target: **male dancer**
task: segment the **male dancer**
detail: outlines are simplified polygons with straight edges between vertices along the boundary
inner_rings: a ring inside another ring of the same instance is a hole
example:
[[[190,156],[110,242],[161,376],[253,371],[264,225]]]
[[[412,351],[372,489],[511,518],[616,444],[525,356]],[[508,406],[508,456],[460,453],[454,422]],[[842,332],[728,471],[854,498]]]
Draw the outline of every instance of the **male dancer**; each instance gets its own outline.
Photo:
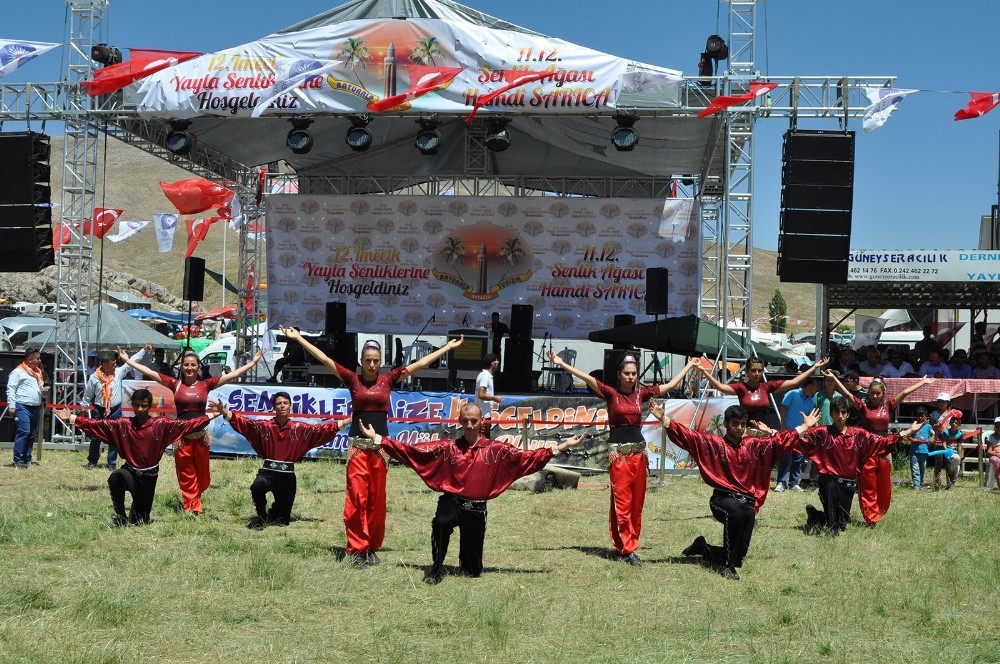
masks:
[[[250,419],[229,410],[221,400],[210,402],[214,412],[221,415],[237,432],[245,437],[258,455],[264,462],[250,488],[256,514],[246,526],[251,529],[262,531],[267,524],[288,525],[296,493],[297,486],[294,464],[300,461],[308,451],[329,441],[344,426],[350,424],[351,418],[314,425],[290,420],[291,398],[288,392],[276,392],[272,399],[275,415],[272,419]],[[267,492],[271,492],[274,499],[271,509],[267,509]]]
[[[109,350],[102,350],[97,357],[98,365],[95,370],[88,378],[85,385],[81,406],[86,411],[93,409],[97,415],[94,419],[117,419],[123,416],[121,407],[123,398],[122,382],[131,368],[126,363],[116,367],[117,354]],[[101,443],[108,443],[98,438],[91,438],[86,469],[97,468],[100,460]],[[107,470],[115,470],[117,463],[117,452],[112,445],[108,444],[107,459]],[[138,361],[152,352],[152,346],[148,344],[132,357],[132,361]]]
[[[116,448],[125,461],[124,465],[110,474],[108,484],[115,513],[113,524],[117,526],[145,524],[149,522],[158,477],[159,463],[165,449],[179,437],[205,427],[210,419],[205,414],[186,420],[178,420],[161,417],[149,418],[149,411],[152,404],[152,395],[147,389],[141,388],[134,391],[130,400],[134,417],[119,419],[93,419],[72,414],[66,408],[54,410],[54,415],[91,436],[106,440]],[[126,492],[133,494],[130,515],[126,517],[124,500]]]
[[[649,410],[667,429],[670,440],[689,453],[706,483],[714,489],[709,505],[715,519],[723,524],[723,547],[709,545],[701,534],[682,553],[686,556],[701,556],[714,565],[719,565],[721,574],[727,579],[740,580],[737,568],[741,567],[749,548],[757,513],[765,501],[770,485],[770,474],[775,462],[796,449],[800,443],[795,429],[777,432],[754,420],[753,426],[772,435],[766,438],[744,437],[748,422],[747,411],[740,405],[729,406],[724,413],[725,437],[691,430],[666,416],[662,404],[652,400]],[[810,414],[802,413],[805,429],[814,426],[819,422],[819,411],[813,408]]]
[[[459,420],[463,435],[457,439],[437,440],[410,445],[376,434],[373,428],[361,422],[362,433],[393,458],[413,468],[430,489],[442,492],[432,524],[432,565],[424,581],[429,584],[439,584],[444,574],[443,566],[452,532],[456,526],[460,529],[460,546],[459,561],[463,572],[472,577],[479,577],[483,569],[483,550],[487,518],[487,501],[501,494],[517,479],[540,469],[555,456],[582,443],[584,436],[571,437],[552,448],[524,450],[480,436],[482,412],[476,403],[467,403],[461,408]]]

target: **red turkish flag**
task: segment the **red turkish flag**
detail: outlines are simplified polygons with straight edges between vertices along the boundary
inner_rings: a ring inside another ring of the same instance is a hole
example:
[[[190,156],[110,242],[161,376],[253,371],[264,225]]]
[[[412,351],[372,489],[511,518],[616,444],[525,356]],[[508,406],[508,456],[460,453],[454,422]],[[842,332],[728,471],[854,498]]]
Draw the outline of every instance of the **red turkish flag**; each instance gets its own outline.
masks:
[[[472,112],[466,117],[465,123],[471,123],[479,109],[504,93],[510,90],[544,78],[553,76],[551,71],[502,70],[502,74],[507,84],[496,90],[480,96],[474,104]]]
[[[181,214],[196,214],[207,210],[216,205],[225,205],[233,197],[233,192],[204,178],[198,177],[178,181],[173,183],[159,182],[163,193]]]
[[[725,95],[719,96],[712,100],[707,108],[698,114],[697,118],[700,119],[719,112],[724,109],[738,104],[744,102],[750,101],[769,92],[777,87],[777,83],[750,82],[750,91],[742,95]]]
[[[218,218],[212,218],[210,219],[189,219],[185,220],[188,238],[187,247],[185,255],[185,259],[191,257],[200,241],[204,240],[207,236],[209,228]]]
[[[969,92],[971,98],[966,107],[956,111],[954,117],[955,121],[977,118],[982,116],[989,112],[1000,103],[1000,93],[989,93]]]
[[[52,229],[52,247],[54,252],[58,252],[61,250],[61,246],[70,242],[72,238],[71,229],[67,224],[60,224]]]
[[[374,112],[386,111],[402,103],[416,98],[444,87],[463,71],[464,68],[439,67],[411,64],[408,67],[410,82],[410,88],[403,93],[384,98],[368,104],[367,108]]]
[[[92,220],[85,220],[83,224],[83,235],[92,235],[101,240],[107,232],[112,228],[124,210],[97,208],[95,207]]]
[[[94,70],[92,81],[81,82],[81,86],[87,94],[93,97],[110,93],[119,90],[140,79],[166,68],[201,55],[202,53],[139,49],[129,49],[131,60]]]

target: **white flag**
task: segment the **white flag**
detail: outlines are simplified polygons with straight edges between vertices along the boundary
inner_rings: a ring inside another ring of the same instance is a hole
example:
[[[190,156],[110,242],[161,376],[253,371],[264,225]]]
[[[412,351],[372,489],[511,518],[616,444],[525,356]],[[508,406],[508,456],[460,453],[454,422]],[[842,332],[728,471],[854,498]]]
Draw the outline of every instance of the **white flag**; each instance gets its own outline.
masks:
[[[234,231],[238,232],[245,221],[245,217],[242,212],[242,205],[241,200],[238,194],[234,194],[229,204],[231,212],[231,219],[229,222],[229,227]]]
[[[177,225],[178,215],[175,213],[155,213],[153,217],[154,224],[157,237],[158,249],[160,253],[166,253],[171,252],[174,233]]]
[[[0,39],[0,78],[14,71],[30,60],[60,45],[56,43],[36,42]]]
[[[106,238],[115,243],[122,241],[137,234],[151,222],[147,221],[119,221],[118,232],[114,235],[107,235]]]
[[[680,243],[697,236],[700,224],[700,209],[697,199],[689,198],[669,198],[664,200],[658,236],[676,243]]]
[[[866,108],[863,117],[863,132],[869,133],[882,126],[887,121],[904,97],[918,91],[914,89],[902,89],[875,87],[863,87],[864,92],[872,104]]]
[[[882,319],[859,314],[855,314],[855,333],[853,343],[853,347],[857,349],[863,346],[876,345],[882,334],[886,321]]]

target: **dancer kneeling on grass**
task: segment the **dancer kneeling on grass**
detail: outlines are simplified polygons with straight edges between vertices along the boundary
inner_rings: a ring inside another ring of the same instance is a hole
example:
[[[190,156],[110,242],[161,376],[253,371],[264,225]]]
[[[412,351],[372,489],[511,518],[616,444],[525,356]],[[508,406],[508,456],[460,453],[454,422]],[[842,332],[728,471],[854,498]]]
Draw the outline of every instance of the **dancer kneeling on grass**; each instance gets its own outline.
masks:
[[[825,526],[830,536],[836,536],[845,529],[850,517],[851,506],[857,487],[860,470],[867,460],[873,456],[885,454],[904,437],[908,437],[919,430],[922,425],[917,420],[902,434],[879,436],[860,428],[847,426],[851,406],[845,397],[838,396],[830,401],[830,413],[834,424],[827,426],[815,427],[799,434],[804,444],[800,449],[817,464],[819,495],[823,510],[818,510],[812,505],[806,505],[807,519],[805,529],[807,533],[815,533]]]
[[[740,405],[729,406],[724,413],[725,437],[692,430],[665,415],[663,405],[651,400],[650,412],[662,422],[671,441],[689,453],[706,483],[714,489],[709,505],[714,518],[723,525],[723,546],[710,546],[702,535],[683,551],[684,556],[702,556],[706,561],[719,566],[721,574],[728,579],[739,580],[737,569],[741,566],[748,551],[755,524],[756,514],[765,501],[769,490],[771,470],[777,461],[797,449],[801,443],[797,430],[775,431],[754,420],[754,426],[768,433],[770,437],[743,437],[747,426],[747,411]],[[809,414],[803,413],[804,423],[800,426],[804,430],[817,425],[821,412],[814,408]]]
[[[272,419],[251,419],[234,413],[226,408],[221,399],[210,403],[212,409],[230,423],[234,430],[245,437],[257,454],[264,462],[250,488],[257,515],[246,526],[251,529],[262,530],[268,523],[285,526],[289,524],[297,487],[294,465],[302,459],[308,451],[331,440],[342,426],[349,425],[351,418],[312,425],[288,419],[291,412],[291,398],[288,392],[275,392],[272,399],[275,415]],[[268,511],[266,495],[270,491],[274,498],[272,507]]]
[[[162,417],[150,418],[149,413],[152,403],[152,395],[148,390],[140,388],[134,391],[131,397],[131,406],[135,416],[125,419],[94,419],[75,415],[65,408],[53,411],[56,416],[87,434],[110,442],[125,461],[124,465],[110,474],[108,484],[115,513],[114,526],[145,524],[149,522],[159,470],[159,463],[166,448],[179,437],[204,428],[210,419],[203,414],[192,419],[178,420]],[[132,493],[132,503],[129,517],[125,512],[125,493]]]
[[[461,408],[459,421],[462,428],[462,436],[453,440],[437,440],[409,445],[377,434],[373,428],[361,422],[361,432],[390,456],[413,469],[431,490],[442,492],[432,524],[432,565],[424,581],[430,584],[437,584],[443,579],[445,559],[451,535],[456,525],[460,530],[460,545],[459,562],[464,574],[478,578],[483,570],[483,550],[487,519],[487,501],[501,494],[517,479],[540,469],[556,455],[581,443],[584,436],[571,437],[552,448],[524,450],[480,436],[482,413],[477,403],[467,403]]]

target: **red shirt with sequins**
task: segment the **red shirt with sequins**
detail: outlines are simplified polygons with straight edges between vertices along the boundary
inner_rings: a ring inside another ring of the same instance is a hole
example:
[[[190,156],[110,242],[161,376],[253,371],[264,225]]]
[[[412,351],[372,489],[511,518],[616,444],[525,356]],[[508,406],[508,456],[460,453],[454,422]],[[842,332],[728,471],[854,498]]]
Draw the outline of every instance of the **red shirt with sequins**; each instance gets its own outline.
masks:
[[[734,391],[739,400],[739,404],[750,413],[762,411],[770,410],[770,396],[786,381],[780,380],[772,380],[759,383],[756,389],[752,390],[743,382],[730,383],[729,385]]]
[[[799,447],[799,451],[810,457],[814,462],[820,474],[832,475],[850,479],[857,478],[860,469],[868,458],[889,451],[900,439],[900,435],[879,436],[857,427],[846,426],[842,433],[838,434],[836,428],[831,425],[815,427],[805,433],[803,442]]]
[[[367,383],[353,371],[338,363],[334,362],[341,379],[351,394],[352,404],[352,421],[350,436],[361,436],[360,424],[362,422],[371,427],[378,433],[384,436],[388,434],[387,418],[391,407],[390,400],[392,387],[410,373],[405,367],[397,367],[386,373],[380,374],[373,383]]]
[[[889,422],[892,414],[897,408],[895,397],[888,399],[883,399],[881,404],[877,407],[873,407],[864,399],[853,397],[854,402],[860,413],[861,419],[861,426],[871,433],[882,435],[887,435],[889,428]]]
[[[607,422],[611,432],[609,441],[617,443],[628,442],[639,442],[643,441],[639,428],[642,424],[642,405],[650,399],[659,395],[660,389],[658,385],[643,387],[637,387],[630,393],[624,393],[610,385],[597,381],[598,386],[603,394],[607,407],[608,418]]]
[[[107,419],[95,419],[84,417],[76,417],[74,424],[78,429],[95,438],[108,441],[132,468],[143,469],[150,468],[158,464],[166,447],[178,438],[208,426],[208,417],[203,412],[195,418],[184,420],[163,417],[149,418],[137,425],[135,418]]]
[[[219,379],[215,377],[200,379],[192,385],[186,385],[183,381],[164,374],[159,374],[162,383],[174,393],[174,403],[178,419],[189,419],[205,413],[209,397],[209,392],[218,386]]]
[[[283,425],[279,425],[273,418],[265,419],[251,419],[234,413],[230,422],[233,429],[245,437],[258,455],[264,459],[296,463],[300,461],[308,451],[331,440],[339,430],[339,422],[333,421],[312,425],[290,419]]]

